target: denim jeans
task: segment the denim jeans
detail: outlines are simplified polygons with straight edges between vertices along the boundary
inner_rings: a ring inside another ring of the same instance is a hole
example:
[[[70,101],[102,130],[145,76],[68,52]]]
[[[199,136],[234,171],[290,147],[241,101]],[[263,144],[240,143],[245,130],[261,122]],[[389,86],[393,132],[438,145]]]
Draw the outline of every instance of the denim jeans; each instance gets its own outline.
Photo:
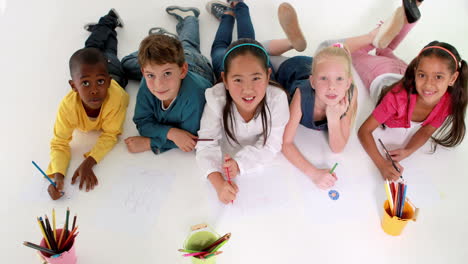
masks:
[[[115,30],[117,23],[116,19],[109,15],[104,15],[106,16],[101,17],[98,23],[94,26],[93,30],[88,38],[85,43],[85,47],[87,48],[91,47],[96,48],[102,51],[108,60],[108,71],[112,78],[120,84],[124,89],[128,82],[125,76],[121,63],[117,56],[117,34]]]
[[[212,83],[214,83],[214,79],[212,67],[208,59],[200,53],[199,21],[197,17],[189,16],[177,24],[176,28],[179,39],[183,47],[185,59],[188,64],[189,71],[200,75]],[[138,50],[126,56],[122,60],[122,65],[124,70],[129,78],[135,80],[140,80],[143,78],[138,61]]]
[[[295,90],[294,83],[299,80],[303,80],[308,79],[311,74],[312,64],[313,58],[306,56],[296,56],[288,59],[282,63],[279,67],[276,72],[276,78],[277,82],[281,84],[288,92],[292,96]]]
[[[245,38],[255,39],[255,34],[250,15],[248,6],[244,2],[240,2],[234,7],[235,19],[233,16],[224,14],[221,18],[220,24],[217,31],[212,45],[211,52],[211,56],[213,67],[214,72],[216,79],[220,79],[220,74],[223,70],[222,62],[227,48],[232,42],[232,34],[235,21],[237,18],[237,31],[238,39]]]

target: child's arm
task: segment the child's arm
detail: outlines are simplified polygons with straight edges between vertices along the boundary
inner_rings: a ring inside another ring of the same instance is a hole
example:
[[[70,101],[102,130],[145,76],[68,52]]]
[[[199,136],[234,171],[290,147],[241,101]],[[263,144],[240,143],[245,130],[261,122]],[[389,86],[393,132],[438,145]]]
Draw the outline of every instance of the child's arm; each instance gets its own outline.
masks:
[[[234,182],[230,182],[226,181],[220,172],[214,172],[210,174],[209,173],[208,178],[209,180],[216,190],[218,195],[219,200],[225,204],[227,204],[232,201],[234,201],[239,190],[237,186]]]
[[[296,134],[296,131],[301,119],[302,115],[301,106],[300,104],[301,100],[301,96],[300,91],[301,90],[297,89],[293,97],[290,107],[290,117],[289,121],[286,126],[283,138],[283,142],[282,151],[285,157],[296,167],[301,170],[304,174],[308,175],[317,186],[323,189],[333,186],[336,180],[336,176],[334,176],[328,172],[330,170],[322,169],[318,169],[307,160],[298,149],[294,142],[294,138]]]
[[[431,126],[433,125],[427,125],[422,127],[411,137],[411,138],[407,145],[403,148],[390,151],[389,152],[392,157],[393,161],[400,161],[404,159],[409,156],[422,146],[430,139],[432,135],[437,129],[438,128]]]
[[[74,122],[69,119],[72,115],[68,109],[66,103],[62,101],[59,107],[54,128],[54,135],[51,141],[50,158],[50,162],[46,174],[52,178],[53,178],[58,174],[65,176],[68,167],[71,155],[69,142],[71,141],[73,131],[76,125]]]
[[[376,146],[374,138],[372,134],[375,129],[380,125],[381,125],[372,114],[367,119],[360,128],[358,132],[358,136],[364,148],[373,161],[380,171],[381,175],[386,179],[397,180],[403,172],[403,167],[397,162],[395,162],[396,166],[400,169],[400,173],[393,167],[392,162],[386,159],[381,155]]]
[[[357,89],[354,89],[354,91],[348,111],[344,117],[340,119],[340,118],[346,111],[348,107],[348,99],[346,96],[338,105],[331,107],[327,107],[326,111],[328,126],[329,144],[332,152],[337,153],[342,152],[346,145],[348,141],[352,124],[356,115],[357,107]]]

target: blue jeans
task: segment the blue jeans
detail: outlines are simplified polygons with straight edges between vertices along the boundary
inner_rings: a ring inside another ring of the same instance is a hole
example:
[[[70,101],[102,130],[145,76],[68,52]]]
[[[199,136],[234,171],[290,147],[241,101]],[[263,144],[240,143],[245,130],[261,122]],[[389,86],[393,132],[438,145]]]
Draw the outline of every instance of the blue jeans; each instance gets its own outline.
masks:
[[[124,89],[128,82],[125,76],[121,63],[117,56],[117,34],[115,30],[117,23],[116,19],[109,15],[104,15],[106,16],[101,17],[98,23],[94,26],[93,30],[88,38],[85,43],[85,47],[88,48],[92,47],[101,50],[104,54],[108,60],[108,71],[112,78],[120,84]]]
[[[212,83],[214,83],[214,79],[212,67],[208,59],[200,53],[199,19],[193,16],[189,16],[177,24],[176,28],[179,39],[183,47],[185,59],[188,64],[189,71],[200,75]],[[129,79],[140,80],[143,78],[138,61],[138,50],[126,56],[122,60],[122,66]]]
[[[233,16],[224,14],[221,18],[220,24],[217,31],[212,45],[211,52],[211,56],[213,67],[214,72],[216,79],[220,79],[220,74],[223,70],[222,62],[227,48],[232,42],[232,34],[235,21],[237,18],[237,27],[238,39],[245,38],[255,39],[255,34],[250,15],[248,6],[244,2],[240,2],[234,7],[235,18]]]
[[[299,80],[303,80],[308,79],[311,74],[312,65],[313,59],[312,57],[304,56],[296,56],[288,59],[282,63],[276,71],[276,78],[277,82],[281,84],[281,86],[285,88],[292,97],[297,87],[294,86],[294,83]]]

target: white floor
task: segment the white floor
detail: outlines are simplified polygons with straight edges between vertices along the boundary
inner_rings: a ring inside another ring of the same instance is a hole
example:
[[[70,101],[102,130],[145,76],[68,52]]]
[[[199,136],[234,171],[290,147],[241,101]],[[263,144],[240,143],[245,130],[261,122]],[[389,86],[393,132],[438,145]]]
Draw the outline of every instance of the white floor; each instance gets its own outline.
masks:
[[[68,197],[56,202],[47,199],[43,181],[30,163],[33,159],[45,168],[48,162],[49,146],[58,103],[69,90],[68,58],[73,52],[82,47],[88,33],[81,28],[84,23],[96,20],[111,7],[117,8],[125,23],[125,28],[119,30],[119,58],[134,51],[151,26],[161,26],[175,32],[175,20],[163,11],[169,5],[195,6],[203,10],[200,18],[202,53],[208,55],[218,22],[204,10],[205,1],[89,1],[51,1],[0,0],[0,68],[3,95],[1,99],[0,160],[4,190],[0,192],[0,255],[3,263],[37,263],[34,251],[20,245],[24,241],[38,242],[40,235],[34,218],[56,209],[58,214],[63,215],[67,206],[78,215],[80,230],[76,245],[79,263],[190,263],[175,250],[181,247],[191,225],[206,221],[220,233],[232,232],[232,239],[218,258],[219,263],[466,263],[468,234],[465,198],[468,180],[464,165],[468,162],[468,140],[453,150],[440,149],[433,155],[427,154],[427,145],[404,162],[412,198],[421,209],[418,221],[409,223],[401,237],[389,237],[380,229],[381,205],[385,198],[381,177],[353,134],[343,154],[332,154],[327,146],[324,134],[304,129],[299,130],[297,142],[307,157],[317,165],[330,166],[336,161],[340,163],[336,171],[340,180],[336,188],[343,195],[334,204],[281,156],[257,175],[258,179],[272,178],[254,188],[255,178],[243,190],[252,190],[232,206],[218,209],[212,188],[202,181],[194,160],[194,154],[174,150],[159,156],[148,153],[133,155],[127,152],[122,140],[95,170],[100,182],[99,187],[90,193],[80,192],[67,183],[66,188]],[[297,10],[309,44],[305,54],[311,56],[322,40],[366,33],[401,3],[396,0],[370,0],[302,1],[291,1]],[[423,17],[396,52],[405,60],[410,61],[425,44],[433,40],[449,42],[457,48],[463,58],[468,58],[468,0],[438,1],[426,0],[421,8]],[[258,40],[284,37],[275,15],[280,1],[257,0],[248,2]],[[73,157],[68,174],[71,175],[97,137],[97,133],[77,133],[72,143]],[[131,99],[122,139],[137,134],[132,118],[138,84],[132,81],[127,87]],[[360,92],[357,128],[371,111],[372,106],[362,85],[358,80]],[[391,146],[398,146],[409,131],[385,131],[382,136]],[[138,172],[128,175],[128,168],[133,168]],[[277,182],[284,183],[279,191]],[[242,182],[250,182],[247,176]],[[273,197],[271,191],[278,191]]]

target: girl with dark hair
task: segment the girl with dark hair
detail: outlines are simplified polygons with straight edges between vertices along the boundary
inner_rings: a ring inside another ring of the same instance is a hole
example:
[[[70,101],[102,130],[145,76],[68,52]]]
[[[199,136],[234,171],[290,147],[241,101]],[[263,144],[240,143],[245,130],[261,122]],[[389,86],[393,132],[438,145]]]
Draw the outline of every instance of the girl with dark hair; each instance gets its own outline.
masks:
[[[444,42],[434,41],[425,46],[414,60],[408,65],[394,55],[393,51],[407,34],[414,24],[409,24],[406,18],[401,16],[405,21],[400,33],[391,41],[387,48],[376,50],[376,57],[366,53],[373,49],[370,45],[353,54],[353,63],[361,78],[370,91],[371,97],[379,97],[376,108],[360,128],[358,134],[361,143],[380,171],[385,179],[397,180],[404,170],[398,162],[409,156],[426,143],[429,139],[433,140],[433,152],[438,144],[447,147],[453,147],[461,143],[465,134],[465,116],[468,98],[467,93],[468,68],[466,62],[462,60],[457,50],[451,45]],[[393,167],[391,161],[384,158],[378,151],[372,132],[380,125],[392,128],[399,127],[410,128],[415,122],[419,122],[420,127],[404,147],[390,151],[391,156],[399,170]],[[399,22],[396,16],[392,22]]]
[[[287,96],[284,90],[270,83],[271,70],[269,66],[269,57],[267,52],[260,43],[252,39],[240,39],[231,44],[233,23],[228,27],[232,30],[226,32],[222,22],[215,38],[212,51],[213,67],[223,81],[205,91],[206,103],[198,135],[200,139],[208,139],[212,141],[198,141],[196,148],[197,152],[196,157],[198,163],[216,190],[220,201],[226,203],[235,200],[238,189],[235,183],[229,180],[228,175],[232,178],[236,177],[239,173],[247,173],[253,169],[264,164],[275,157],[281,150],[283,132],[289,117],[288,102]],[[254,37],[253,30],[245,3],[236,1],[233,5],[238,23],[239,36]],[[233,19],[231,15],[223,14],[221,20]],[[248,18],[248,23],[238,21]],[[223,157],[223,153],[229,153],[233,156],[227,155]],[[246,36],[245,31],[251,32]],[[222,58],[218,58],[222,51]],[[226,178],[222,175],[226,171]]]

